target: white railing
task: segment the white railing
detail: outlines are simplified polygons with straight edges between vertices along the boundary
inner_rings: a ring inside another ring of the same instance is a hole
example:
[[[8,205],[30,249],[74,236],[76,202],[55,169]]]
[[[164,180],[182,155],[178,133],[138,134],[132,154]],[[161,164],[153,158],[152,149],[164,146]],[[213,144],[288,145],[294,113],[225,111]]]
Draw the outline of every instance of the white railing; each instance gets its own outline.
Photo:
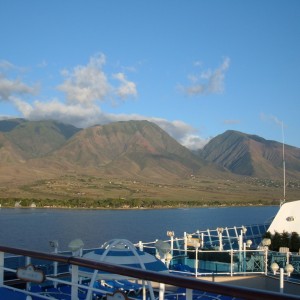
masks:
[[[201,293],[212,293],[216,295],[226,295],[239,298],[248,299],[300,299],[296,296],[277,293],[228,285],[206,281],[169,274],[153,272],[140,269],[132,268],[85,259],[80,257],[68,256],[57,254],[51,254],[0,246],[0,289],[14,290],[27,295],[27,299],[32,296],[42,299],[52,299],[47,295],[47,291],[44,293],[35,293],[29,290],[30,284],[27,285],[27,290],[20,290],[12,286],[8,286],[4,279],[4,271],[8,269],[4,266],[4,253],[9,253],[42,260],[67,264],[71,267],[70,280],[65,280],[52,276],[46,276],[46,280],[51,282],[52,286],[59,284],[66,286],[70,286],[70,295],[72,300],[77,300],[79,290],[85,290],[86,294],[86,299],[90,299],[89,296],[92,291],[102,291],[80,283],[80,274],[79,270],[81,267],[93,269],[137,279],[144,281],[154,282],[158,283],[157,288],[157,296],[160,300],[165,299],[165,285],[169,285],[178,287],[182,287],[186,289],[185,294],[186,299],[192,299],[194,295],[199,295],[199,300]],[[154,300],[155,296],[150,294],[150,298]],[[0,292],[0,299],[3,299]],[[8,270],[14,272],[18,270]],[[134,297],[129,297],[133,299]]]

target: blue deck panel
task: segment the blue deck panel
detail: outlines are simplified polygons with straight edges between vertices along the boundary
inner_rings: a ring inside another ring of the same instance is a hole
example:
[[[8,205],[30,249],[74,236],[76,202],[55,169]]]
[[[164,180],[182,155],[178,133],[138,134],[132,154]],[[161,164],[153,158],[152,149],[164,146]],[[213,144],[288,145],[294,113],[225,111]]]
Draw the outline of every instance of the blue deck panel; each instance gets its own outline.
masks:
[[[10,290],[6,288],[1,287],[0,290],[0,300],[26,300],[27,295],[26,295],[23,293],[16,291]],[[38,300],[43,299],[43,298],[36,296],[32,297],[33,300]]]

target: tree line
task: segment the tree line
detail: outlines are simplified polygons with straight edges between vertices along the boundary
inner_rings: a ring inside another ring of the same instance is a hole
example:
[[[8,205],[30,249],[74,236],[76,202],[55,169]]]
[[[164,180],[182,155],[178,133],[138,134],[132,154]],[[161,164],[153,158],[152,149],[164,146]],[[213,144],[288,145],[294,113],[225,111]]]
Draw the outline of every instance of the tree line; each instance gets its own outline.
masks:
[[[272,202],[259,200],[257,201],[247,203],[238,201],[226,200],[177,200],[155,199],[144,199],[134,198],[129,199],[119,198],[96,199],[83,198],[61,199],[49,199],[17,198],[2,198],[0,201],[1,207],[18,207],[27,208],[32,207],[43,208],[47,208],[51,207],[56,208],[71,208],[106,209],[147,208],[165,208],[188,207],[195,207],[212,206],[216,207],[221,206],[237,206],[244,205],[242,206],[253,205],[272,205]]]

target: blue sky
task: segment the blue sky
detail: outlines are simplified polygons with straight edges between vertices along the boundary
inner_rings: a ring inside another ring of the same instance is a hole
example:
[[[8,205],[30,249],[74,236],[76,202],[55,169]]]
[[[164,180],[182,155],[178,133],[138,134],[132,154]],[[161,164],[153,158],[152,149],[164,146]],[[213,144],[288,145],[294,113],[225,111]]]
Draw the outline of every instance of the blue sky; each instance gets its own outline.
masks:
[[[299,131],[300,126],[300,1],[296,0],[244,0],[191,0],[187,1],[169,0],[160,1],[124,0],[62,0],[1,0],[0,8],[0,117],[22,117],[33,120],[54,119],[82,127],[122,120],[145,119],[155,122],[181,143],[192,149],[200,148],[211,138],[230,129],[258,135],[267,139],[282,141],[280,122],[284,123],[285,143],[300,147]]]

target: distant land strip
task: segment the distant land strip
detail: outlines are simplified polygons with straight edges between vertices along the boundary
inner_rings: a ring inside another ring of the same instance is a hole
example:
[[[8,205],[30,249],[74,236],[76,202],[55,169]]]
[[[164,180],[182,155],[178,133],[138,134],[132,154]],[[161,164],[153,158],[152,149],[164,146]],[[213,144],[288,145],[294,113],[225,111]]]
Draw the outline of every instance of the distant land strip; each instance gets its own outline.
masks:
[[[1,207],[6,208],[58,208],[65,209],[63,208],[72,209],[147,209],[182,208],[212,207],[241,206],[262,206],[279,205],[279,201],[273,200],[242,201],[232,201],[226,200],[220,201],[216,200],[210,201],[176,201],[154,200],[150,200],[128,199],[130,200],[120,199],[87,200],[83,201],[78,199],[54,200],[28,199],[6,198],[8,199],[0,199]]]

